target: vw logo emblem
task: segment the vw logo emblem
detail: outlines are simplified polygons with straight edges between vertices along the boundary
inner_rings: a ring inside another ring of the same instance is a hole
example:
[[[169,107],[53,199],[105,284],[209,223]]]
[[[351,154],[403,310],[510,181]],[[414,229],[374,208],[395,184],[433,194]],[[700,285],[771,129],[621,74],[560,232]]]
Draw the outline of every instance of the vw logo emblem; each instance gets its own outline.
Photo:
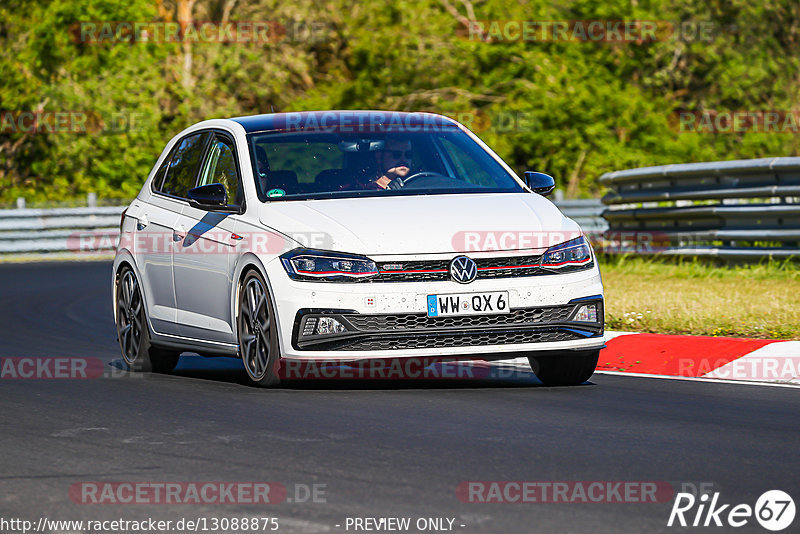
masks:
[[[476,279],[478,271],[475,261],[468,257],[464,256],[458,256],[451,261],[450,266],[450,275],[452,280],[462,284],[470,283]]]

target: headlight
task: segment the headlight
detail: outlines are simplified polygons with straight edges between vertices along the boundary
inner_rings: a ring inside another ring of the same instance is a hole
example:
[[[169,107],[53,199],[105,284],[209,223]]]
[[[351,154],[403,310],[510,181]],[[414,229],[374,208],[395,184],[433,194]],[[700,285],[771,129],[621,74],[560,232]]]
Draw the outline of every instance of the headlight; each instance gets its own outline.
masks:
[[[377,266],[373,260],[363,256],[341,253],[298,248],[281,255],[282,264],[290,278],[295,280],[318,281],[352,281],[369,278],[379,274]]]
[[[582,236],[549,248],[542,257],[540,261],[540,267],[548,269],[553,269],[563,272],[582,270],[593,267],[592,251],[590,246],[585,237]]]

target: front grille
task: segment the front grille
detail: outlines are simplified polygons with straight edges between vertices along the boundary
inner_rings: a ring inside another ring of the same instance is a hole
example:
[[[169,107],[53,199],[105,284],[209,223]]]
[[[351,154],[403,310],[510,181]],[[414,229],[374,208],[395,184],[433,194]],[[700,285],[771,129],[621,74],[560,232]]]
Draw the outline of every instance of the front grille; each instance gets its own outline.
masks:
[[[450,260],[417,260],[413,261],[384,262],[378,264],[379,276],[368,279],[369,281],[380,282],[397,282],[440,281],[450,280],[449,268]],[[525,256],[475,259],[478,269],[477,280],[488,279],[524,277],[550,273],[538,267],[541,256],[535,255],[533,256]],[[402,269],[386,269],[391,265],[401,265]]]
[[[477,259],[475,260],[479,268],[517,267],[524,266],[537,265],[542,257],[538,255],[533,256],[524,256],[495,258],[489,258]]]
[[[431,260],[427,261],[411,261],[378,263],[379,276],[371,278],[370,280],[379,282],[440,281],[449,280],[449,260]],[[402,269],[386,270],[388,265],[397,265],[402,266]]]
[[[514,344],[553,342],[574,340],[584,338],[581,335],[567,331],[509,331],[473,333],[469,332],[446,334],[438,334],[402,337],[398,336],[386,336],[364,340],[356,340],[351,343],[335,347],[339,350],[391,350],[435,348],[448,348],[470,346],[480,346]]]
[[[567,321],[575,305],[517,309],[508,314],[437,317],[429,317],[424,313],[417,313],[382,315],[343,315],[349,322],[360,331],[370,332],[375,331],[456,328],[478,328],[489,327],[537,325]]]

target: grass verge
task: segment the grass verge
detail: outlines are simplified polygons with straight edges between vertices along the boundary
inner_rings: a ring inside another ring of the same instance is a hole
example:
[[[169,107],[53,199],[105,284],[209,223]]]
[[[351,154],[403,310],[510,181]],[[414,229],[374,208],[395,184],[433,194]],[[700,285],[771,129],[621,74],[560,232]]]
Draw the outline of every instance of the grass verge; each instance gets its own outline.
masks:
[[[606,329],[616,330],[661,333],[777,339],[800,339],[800,270],[797,262],[781,261],[739,266],[720,266],[696,260],[669,260],[627,256],[600,258],[606,301]]]

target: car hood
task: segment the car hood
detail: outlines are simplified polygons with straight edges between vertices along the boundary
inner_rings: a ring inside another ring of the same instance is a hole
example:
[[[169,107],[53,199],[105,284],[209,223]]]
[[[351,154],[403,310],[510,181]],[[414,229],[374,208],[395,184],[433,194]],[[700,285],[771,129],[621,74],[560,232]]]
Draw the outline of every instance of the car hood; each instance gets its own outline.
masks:
[[[527,193],[511,194],[476,194],[432,195],[293,201],[286,200],[267,202],[261,206],[259,217],[262,224],[290,237],[302,245],[314,248],[368,255],[398,255],[528,250],[545,248],[580,235],[580,229],[574,221],[563,216],[553,203],[539,195]]]

